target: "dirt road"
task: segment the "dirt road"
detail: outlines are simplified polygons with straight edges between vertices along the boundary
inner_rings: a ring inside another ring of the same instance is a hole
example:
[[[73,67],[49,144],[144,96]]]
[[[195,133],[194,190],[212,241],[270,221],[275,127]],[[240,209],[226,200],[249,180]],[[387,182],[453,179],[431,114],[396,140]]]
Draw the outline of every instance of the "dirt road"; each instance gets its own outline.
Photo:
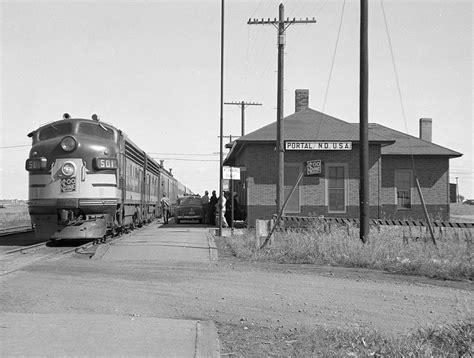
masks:
[[[145,321],[167,318],[192,321],[212,321],[218,328],[223,354],[245,357],[252,356],[287,355],[302,356],[285,342],[306,342],[298,334],[303,331],[318,337],[322,328],[369,328],[388,335],[398,335],[427,325],[456,322],[472,315],[473,300],[471,283],[440,281],[422,278],[387,274],[382,272],[307,265],[284,265],[265,263],[243,263],[225,253],[222,248],[219,261],[210,261],[213,244],[208,241],[205,227],[198,232],[173,228],[161,229],[153,225],[131,234],[104,252],[102,245],[94,259],[81,254],[42,261],[0,278],[1,288],[0,302],[3,314],[49,314],[55,317],[88,317],[104,326],[99,317],[139,319]],[[109,333],[115,331],[112,325]]]
[[[201,319],[221,323],[257,325],[286,330],[304,326],[309,327],[325,325],[329,327],[372,327],[388,333],[401,333],[427,324],[446,323],[472,314],[473,301],[472,287],[469,283],[455,282],[441,282],[433,280],[385,274],[381,272],[301,265],[245,264],[229,259],[207,264],[198,263],[106,262],[78,255],[65,260],[45,262],[31,266],[1,279],[2,290],[1,305],[6,312],[116,314],[155,317]]]

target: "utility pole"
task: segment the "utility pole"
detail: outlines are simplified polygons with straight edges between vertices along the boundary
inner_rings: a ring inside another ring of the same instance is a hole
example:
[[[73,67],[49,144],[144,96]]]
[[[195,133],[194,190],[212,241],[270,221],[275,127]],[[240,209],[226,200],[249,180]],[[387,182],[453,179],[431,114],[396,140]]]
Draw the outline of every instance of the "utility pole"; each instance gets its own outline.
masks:
[[[221,0],[221,48],[220,65],[221,69],[220,98],[220,144],[219,148],[220,152],[219,182],[219,201],[218,210],[221,210],[222,206],[223,190],[223,122],[224,82],[224,13],[224,0]],[[219,211],[218,234],[219,237],[222,237],[222,218],[221,211]]]
[[[363,243],[367,242],[369,234],[369,212],[370,208],[369,203],[369,155],[368,132],[368,44],[368,0],[361,0],[360,5],[360,86],[359,101],[360,133],[359,144],[360,150],[359,154],[360,170],[360,188],[359,192],[360,206],[360,238]]]
[[[277,152],[278,174],[276,196],[277,212],[278,214],[283,207],[284,201],[284,145],[283,120],[283,103],[284,81],[284,58],[285,36],[285,31],[290,25],[297,24],[317,23],[315,19],[310,19],[306,18],[306,20],[301,19],[297,20],[295,18],[291,19],[284,19],[284,6],[281,2],[279,6],[279,19],[263,19],[259,20],[255,19],[249,19],[247,24],[251,25],[255,24],[260,25],[272,25],[276,27],[278,31],[278,70],[277,93],[277,129],[276,142]]]
[[[262,105],[261,103],[247,102],[243,101],[237,102],[238,101],[234,101],[232,102],[226,102],[223,104],[228,105],[237,105],[241,106],[241,136],[244,136],[245,134],[245,114],[244,116],[245,110],[245,106],[257,105],[258,106]]]

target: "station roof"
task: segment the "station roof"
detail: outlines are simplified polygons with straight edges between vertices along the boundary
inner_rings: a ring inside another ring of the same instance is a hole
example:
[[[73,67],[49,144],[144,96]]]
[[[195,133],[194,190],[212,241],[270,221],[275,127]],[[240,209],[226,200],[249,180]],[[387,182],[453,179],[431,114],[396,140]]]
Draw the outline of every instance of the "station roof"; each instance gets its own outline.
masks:
[[[309,108],[306,108],[283,119],[283,140],[304,141],[342,141],[359,142],[359,128],[358,126]],[[225,161],[231,160],[244,145],[252,143],[276,143],[276,121],[257,130],[239,138],[234,141],[232,148]],[[394,139],[388,139],[374,132],[369,131],[369,143],[384,146],[394,143]]]
[[[309,108],[308,108],[283,118],[283,132],[284,140],[305,141],[349,141],[359,143],[359,123],[350,123]],[[369,123],[369,143],[381,145],[381,155],[437,155],[453,157],[457,157],[462,156],[462,154],[418,138],[389,128],[375,123]],[[276,142],[276,121],[239,138],[234,141],[231,151],[229,152],[225,161],[231,161],[244,145],[252,143],[272,143]]]
[[[344,141],[359,142],[359,127],[352,124],[312,109],[308,108],[284,118],[283,123],[284,140],[315,141],[313,140],[324,141]],[[238,138],[235,142],[272,142],[276,141],[276,121],[244,136]],[[394,141],[386,138],[375,133],[369,132],[369,142],[375,142],[387,145]]]
[[[435,155],[454,157],[458,157],[462,156],[462,153],[457,152],[430,142],[421,139],[375,123],[369,123],[369,131],[388,138],[395,140],[395,143],[384,147],[380,150],[382,155]],[[355,126],[360,127],[357,122]]]

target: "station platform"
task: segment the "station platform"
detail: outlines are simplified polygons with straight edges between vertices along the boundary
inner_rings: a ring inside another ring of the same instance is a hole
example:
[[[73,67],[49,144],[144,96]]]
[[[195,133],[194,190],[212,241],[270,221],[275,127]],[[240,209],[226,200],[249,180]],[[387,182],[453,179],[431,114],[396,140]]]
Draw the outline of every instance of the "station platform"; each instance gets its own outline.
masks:
[[[208,228],[204,227],[181,226],[175,225],[151,224],[136,231],[122,239],[113,242],[113,243],[101,246],[95,255],[95,259],[100,259],[104,261],[132,261],[179,262],[183,261],[190,262],[209,262],[217,259],[217,249]]]
[[[219,343],[217,330],[213,322],[188,319],[172,319],[168,318],[105,314],[79,313],[36,313],[0,312],[0,320],[2,328],[0,332],[0,356],[35,356],[56,357],[75,356],[108,357],[112,356],[169,357],[220,357]],[[217,250],[209,232],[209,228],[188,226],[176,227],[159,223],[152,223],[120,238],[108,244],[100,245],[92,259],[115,264],[126,264],[134,261],[163,262],[170,266],[180,262],[209,263],[217,258]]]
[[[158,318],[87,314],[38,314],[16,313],[2,313],[0,317],[2,322],[0,355],[4,357],[20,356],[65,357],[73,356],[108,357],[128,357],[133,356],[148,357],[219,357],[219,346],[216,329],[213,323],[190,320],[181,320]]]

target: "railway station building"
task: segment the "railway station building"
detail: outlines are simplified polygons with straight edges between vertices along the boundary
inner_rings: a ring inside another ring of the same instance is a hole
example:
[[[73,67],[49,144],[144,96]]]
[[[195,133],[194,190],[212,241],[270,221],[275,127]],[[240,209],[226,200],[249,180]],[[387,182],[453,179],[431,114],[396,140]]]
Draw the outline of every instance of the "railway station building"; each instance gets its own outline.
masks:
[[[315,216],[355,218],[359,217],[359,124],[350,123],[309,108],[309,90],[295,90],[295,113],[284,118],[282,125],[285,146],[284,161],[284,182],[285,200],[293,188],[301,171],[305,174],[297,186],[285,209],[284,216]],[[419,138],[406,134],[376,123],[369,124],[369,165],[370,217],[382,219],[424,219],[423,209],[414,178],[418,179],[429,215],[435,220],[449,220],[450,187],[449,182],[449,160],[463,155],[431,142],[432,122],[431,118],[422,118],[419,123],[420,127]],[[276,186],[278,178],[278,170],[276,146],[276,121],[234,141],[223,165],[241,168],[240,180],[234,180],[234,191],[238,194],[241,206],[246,210],[248,226],[254,226],[256,219],[270,219],[276,212]]]

